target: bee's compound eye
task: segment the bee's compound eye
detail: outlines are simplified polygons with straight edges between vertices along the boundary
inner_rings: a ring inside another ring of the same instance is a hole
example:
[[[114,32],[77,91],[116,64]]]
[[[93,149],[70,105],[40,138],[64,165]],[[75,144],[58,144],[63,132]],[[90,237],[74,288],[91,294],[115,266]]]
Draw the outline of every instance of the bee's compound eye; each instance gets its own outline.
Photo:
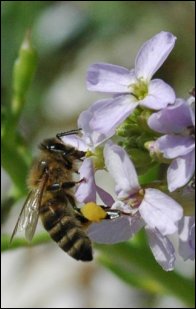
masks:
[[[53,144],[49,144],[51,145],[47,145],[47,149],[51,151],[55,151],[57,148],[57,146]]]
[[[57,153],[64,153],[65,151],[65,146],[59,143],[56,143],[48,145],[48,149],[52,152]]]
[[[54,151],[55,152],[59,150],[59,145],[57,144],[49,144],[45,147],[50,151]]]

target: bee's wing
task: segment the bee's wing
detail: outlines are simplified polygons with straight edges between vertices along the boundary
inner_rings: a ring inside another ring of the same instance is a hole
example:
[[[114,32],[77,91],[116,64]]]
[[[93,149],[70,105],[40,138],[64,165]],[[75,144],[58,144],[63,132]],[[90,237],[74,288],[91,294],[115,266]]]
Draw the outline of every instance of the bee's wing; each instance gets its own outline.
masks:
[[[15,227],[12,234],[10,241],[11,242],[13,238],[17,231],[21,231],[25,230],[25,236],[28,241],[31,241],[35,232],[36,227],[37,225],[39,214],[39,205],[40,205],[44,189],[48,178],[47,175],[40,181],[40,186],[36,189],[31,191],[28,196],[23,206],[18,219]]]
[[[14,236],[17,232],[17,231],[21,231],[25,230],[25,235],[26,239],[31,240],[34,234],[38,219],[39,211],[38,213],[39,201],[39,193],[38,189],[30,192],[23,206],[21,211],[14,229],[11,237],[10,242],[11,242]]]

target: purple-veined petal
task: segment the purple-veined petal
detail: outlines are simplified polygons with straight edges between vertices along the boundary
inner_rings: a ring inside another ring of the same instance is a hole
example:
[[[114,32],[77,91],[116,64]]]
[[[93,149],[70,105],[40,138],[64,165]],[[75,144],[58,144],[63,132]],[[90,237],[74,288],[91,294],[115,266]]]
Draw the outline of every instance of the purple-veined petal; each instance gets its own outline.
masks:
[[[164,108],[169,104],[174,103],[175,99],[175,93],[171,86],[170,86],[166,83],[163,81],[159,79],[154,79],[149,83],[148,94],[141,102],[140,100],[140,105],[147,107],[151,109],[158,110]]]
[[[175,251],[173,246],[169,239],[165,236],[161,235],[161,234],[158,230],[154,230],[146,226],[145,228],[148,236],[149,245],[156,260],[162,267],[165,271],[170,271],[174,269],[175,257]]]
[[[137,78],[142,78],[145,80],[150,80],[154,73],[159,69],[170,53],[174,46],[176,38],[172,33],[162,31],[154,36],[150,40],[146,41],[140,49],[137,55],[135,62],[135,71]]]
[[[195,146],[194,140],[193,137],[190,136],[186,137],[179,135],[165,135],[157,139],[156,143],[160,151],[163,152],[164,157],[170,159],[176,158],[176,157],[185,155],[189,153],[194,150]]]
[[[98,63],[90,66],[87,73],[87,89],[91,91],[97,91],[111,93],[129,93],[129,89],[128,86],[135,81],[135,76],[131,70],[131,72],[127,69],[123,67],[116,65],[104,63]]]
[[[98,243],[112,244],[125,241],[129,239],[137,232],[142,228],[144,224],[143,222],[144,221],[139,218],[132,218],[127,216],[123,216],[116,219],[110,220],[103,220],[102,222],[98,223],[94,223],[88,228],[87,233],[90,239]]]
[[[191,151],[191,152],[184,156],[179,157],[173,160],[169,167],[168,166],[167,175],[168,188],[170,192],[172,192],[181,187],[185,185],[192,177],[195,171],[195,151]]]
[[[88,147],[84,140],[79,136],[75,135],[68,135],[61,137],[61,139],[64,143],[72,146],[78,150],[86,152],[88,149]]]
[[[186,128],[192,125],[192,120],[190,110],[190,108],[186,102],[182,99],[177,99],[174,105],[169,106],[156,113],[154,113],[149,117],[148,122],[149,127],[154,130],[158,132],[167,134],[172,133],[181,133],[185,127]]]
[[[183,217],[179,223],[179,253],[182,258],[186,261],[188,259],[194,260],[195,258],[195,217]]]
[[[107,169],[114,179],[116,183],[116,193],[118,194],[118,198],[124,198],[138,191],[140,187],[139,184],[137,174],[134,166],[132,162],[127,154],[124,149],[117,145],[112,143],[110,140],[109,142],[107,142],[104,148],[104,154],[106,167]]]
[[[103,201],[105,205],[111,207],[113,205],[114,201],[113,197],[107,192],[100,187],[96,185],[96,190],[102,201]]]
[[[106,99],[98,101],[91,105],[88,110],[81,113],[78,120],[78,126],[83,129],[86,137],[91,141],[91,145],[97,146],[98,145],[115,134],[116,127],[120,125],[133,111],[137,107],[138,103],[135,102],[135,98],[129,95],[125,96],[120,96],[110,99]]]
[[[178,221],[182,218],[183,212],[182,208],[177,202],[167,195],[159,190],[150,188],[145,189],[145,193],[144,198],[141,204],[140,203],[139,211],[143,219],[147,224],[150,228],[159,230],[161,234],[166,235],[175,233],[177,229],[177,225]]]
[[[80,202],[86,203],[91,202],[96,202],[96,186],[94,176],[94,171],[92,159],[88,158],[86,159],[85,159],[79,170],[81,180],[82,179],[84,178],[84,181],[81,182],[76,191],[75,194],[76,199]]]

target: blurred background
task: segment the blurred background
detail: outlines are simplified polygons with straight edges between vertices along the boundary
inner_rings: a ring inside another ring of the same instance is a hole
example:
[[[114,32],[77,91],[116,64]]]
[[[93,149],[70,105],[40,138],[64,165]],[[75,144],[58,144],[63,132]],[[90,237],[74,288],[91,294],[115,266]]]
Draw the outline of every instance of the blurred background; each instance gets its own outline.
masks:
[[[163,30],[172,32],[177,38],[176,46],[167,60],[156,75],[163,79],[173,86],[178,96],[188,98],[188,93],[194,86],[195,22],[194,1],[17,1],[1,1],[2,13],[2,109],[6,109],[10,102],[12,93],[12,70],[18,51],[27,29],[31,29],[33,44],[38,53],[38,66],[31,86],[28,92],[25,105],[19,123],[18,128],[26,143],[34,156],[37,152],[37,144],[44,138],[53,136],[58,132],[76,128],[79,114],[102,95],[87,91],[85,82],[87,67],[96,62],[108,62],[130,68],[134,67],[134,60],[138,50],[143,43],[157,33]],[[50,242],[40,246],[9,251],[2,253],[2,308],[127,308],[185,308],[186,306],[176,298],[168,295],[162,296],[148,293],[141,289],[133,288],[121,281],[96,261],[86,264],[76,262],[59,250],[55,243]],[[24,199],[20,199],[3,222],[2,227],[2,232],[10,235]],[[2,203],[4,205],[12,184],[8,174],[2,168]],[[194,263],[178,260],[177,265],[177,271],[191,278],[193,274]]]

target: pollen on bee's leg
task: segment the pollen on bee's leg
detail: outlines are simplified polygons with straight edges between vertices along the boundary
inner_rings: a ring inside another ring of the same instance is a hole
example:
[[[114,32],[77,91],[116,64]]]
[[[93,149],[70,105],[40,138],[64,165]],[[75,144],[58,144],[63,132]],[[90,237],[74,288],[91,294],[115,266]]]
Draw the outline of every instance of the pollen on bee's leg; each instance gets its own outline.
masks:
[[[83,216],[87,219],[92,222],[98,222],[106,218],[107,216],[107,212],[99,205],[93,202],[88,202],[90,203],[86,203],[80,210]]]

